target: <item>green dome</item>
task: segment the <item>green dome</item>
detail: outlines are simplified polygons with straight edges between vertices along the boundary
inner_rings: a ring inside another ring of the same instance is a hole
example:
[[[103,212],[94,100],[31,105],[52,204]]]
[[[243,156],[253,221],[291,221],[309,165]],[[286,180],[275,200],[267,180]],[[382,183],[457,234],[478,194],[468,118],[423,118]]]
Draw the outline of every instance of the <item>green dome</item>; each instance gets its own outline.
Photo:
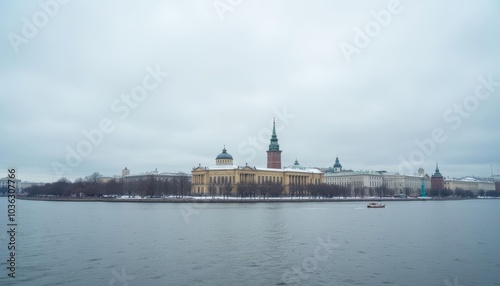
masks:
[[[333,167],[336,168],[342,168],[342,166],[339,161],[338,157],[337,156],[334,164]]]
[[[216,157],[216,160],[223,159],[228,159],[233,160],[233,157],[229,154],[225,148],[224,146],[224,148],[220,154]]]
[[[303,169],[302,165],[301,167],[300,165],[298,161],[299,160],[295,160],[294,165],[290,167],[293,169]]]

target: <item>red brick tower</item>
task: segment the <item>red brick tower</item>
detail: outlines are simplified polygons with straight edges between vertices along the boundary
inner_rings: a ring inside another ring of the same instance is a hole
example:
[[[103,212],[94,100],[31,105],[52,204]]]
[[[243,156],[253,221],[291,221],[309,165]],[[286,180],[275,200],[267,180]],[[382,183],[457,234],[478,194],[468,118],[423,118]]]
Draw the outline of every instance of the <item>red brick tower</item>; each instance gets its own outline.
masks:
[[[439,191],[444,189],[444,179],[439,170],[438,165],[436,162],[436,168],[435,172],[432,176],[431,179],[431,189],[434,190],[439,190]]]
[[[272,136],[270,140],[269,150],[267,152],[267,168],[280,169],[281,169],[281,150],[279,150],[279,146],[275,127],[275,119],[273,119],[273,131]]]

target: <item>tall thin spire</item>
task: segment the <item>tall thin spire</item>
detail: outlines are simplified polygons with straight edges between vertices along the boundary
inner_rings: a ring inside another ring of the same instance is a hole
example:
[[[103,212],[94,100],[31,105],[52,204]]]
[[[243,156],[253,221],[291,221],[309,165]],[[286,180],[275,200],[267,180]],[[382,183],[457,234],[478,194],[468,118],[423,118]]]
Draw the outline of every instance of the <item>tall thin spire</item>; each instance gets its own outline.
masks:
[[[272,136],[270,140],[269,149],[269,151],[278,151],[279,149],[278,139],[277,138],[275,124],[275,118],[273,118],[273,129]]]
[[[275,124],[275,119],[273,116],[273,126],[272,137],[275,138],[277,137],[276,133]]]

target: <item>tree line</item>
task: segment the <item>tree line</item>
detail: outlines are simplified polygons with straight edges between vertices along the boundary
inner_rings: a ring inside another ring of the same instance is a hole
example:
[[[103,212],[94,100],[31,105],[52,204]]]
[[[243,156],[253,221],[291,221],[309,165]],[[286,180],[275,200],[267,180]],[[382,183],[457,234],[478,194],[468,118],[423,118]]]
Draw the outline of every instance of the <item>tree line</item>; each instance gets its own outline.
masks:
[[[33,186],[25,190],[29,197],[46,196],[79,197],[93,197],[116,196],[134,196],[138,195],[142,197],[153,197],[170,196],[181,197],[189,195],[191,191],[191,184],[188,175],[182,175],[171,177],[167,179],[159,179],[154,176],[146,176],[142,179],[122,180],[117,180],[113,179],[107,182],[101,182],[99,179],[103,177],[98,173],[94,173],[86,177],[77,179],[73,183],[65,178],[62,178],[56,182],[38,186]]]
[[[323,197],[327,198],[338,197],[346,197],[351,196],[351,192],[349,188],[344,186],[323,184],[308,184],[304,185],[294,184],[289,185],[289,194],[284,194],[284,186],[280,183],[268,181],[260,184],[254,183],[240,183],[233,185],[232,183],[226,182],[219,184],[211,183],[208,188],[208,196],[212,196],[213,199],[217,196],[221,196],[225,198],[230,196],[234,196],[242,198],[258,198],[281,197],[285,196],[304,198],[316,198]],[[357,192],[358,196],[362,196],[362,189]]]
[[[167,196],[182,197],[192,195],[202,195],[198,193],[191,193],[191,183],[187,174],[166,178],[161,178],[151,175],[138,179],[101,181],[102,175],[96,172],[88,176],[77,179],[72,182],[63,177],[56,182],[38,186],[33,186],[24,190],[32,197],[41,196],[85,197],[122,196],[160,197]],[[203,195],[214,197],[219,196],[226,198],[231,197],[254,198],[280,197],[284,196],[310,198],[354,197],[375,196],[381,197],[404,196],[420,196],[420,189],[412,189],[407,187],[399,190],[384,185],[366,189],[361,186],[346,185],[310,184],[305,185],[293,184],[289,185],[289,193],[285,195],[283,185],[275,182],[266,182],[261,184],[253,183],[239,183],[235,185],[228,182],[217,184],[212,182],[208,187],[208,193]],[[476,197],[475,193],[469,190],[458,189],[454,190],[444,189],[442,190],[427,190],[428,195],[434,197]],[[481,196],[500,197],[500,191],[488,191],[480,190],[477,195]],[[0,189],[0,193],[6,193],[8,188]]]
[[[429,191],[429,195],[433,197],[460,197],[464,198],[480,196],[496,197],[500,197],[500,191],[493,190],[487,191],[483,190],[479,190],[476,195],[474,192],[473,192],[469,190],[465,190],[460,188],[458,188],[454,190],[447,189],[437,190],[431,190]]]

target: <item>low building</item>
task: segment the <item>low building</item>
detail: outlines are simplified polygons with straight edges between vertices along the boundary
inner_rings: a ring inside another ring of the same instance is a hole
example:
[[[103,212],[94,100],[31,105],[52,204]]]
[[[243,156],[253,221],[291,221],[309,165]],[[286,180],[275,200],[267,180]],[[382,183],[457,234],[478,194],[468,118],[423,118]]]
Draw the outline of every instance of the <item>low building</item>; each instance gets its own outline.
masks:
[[[425,189],[429,189],[432,184],[428,175],[424,175],[424,169],[419,169],[419,175],[402,174],[383,171],[361,171],[343,170],[337,157],[333,168],[328,168],[324,175],[324,182],[327,184],[338,185],[350,188],[353,191],[362,188],[364,195],[369,195],[371,190],[380,187],[386,187],[393,190],[396,194],[401,193],[405,193],[406,189],[410,189],[413,194],[420,194],[422,183],[424,183]]]
[[[9,187],[10,186],[14,186],[16,190],[16,192],[22,192],[23,190],[21,180],[17,179],[10,179],[7,177],[0,179],[0,188],[2,189],[6,188],[7,190]],[[9,185],[9,181],[14,182],[14,184],[10,183]]]
[[[165,181],[170,180],[176,178],[185,178],[189,180],[187,181],[191,180],[191,176],[189,176],[189,174],[181,172],[175,172],[177,173],[169,172],[160,172],[156,169],[153,171],[137,174],[130,174],[130,169],[129,171],[126,167],[122,172],[122,174],[126,174],[123,177],[123,181],[126,183],[136,181],[146,180],[152,178],[153,178],[159,181]]]
[[[24,190],[31,187],[38,186],[43,186],[47,183],[36,182],[22,181],[21,184],[21,189]]]
[[[493,173],[491,177],[492,179],[495,183],[495,189],[496,191],[500,191],[500,175],[493,175]]]
[[[480,191],[490,191],[495,190],[495,183],[492,181],[488,181],[481,179],[470,177],[463,177],[465,178],[453,179],[445,178],[444,183],[445,188],[454,191],[458,189],[467,191],[471,191],[476,194]]]

